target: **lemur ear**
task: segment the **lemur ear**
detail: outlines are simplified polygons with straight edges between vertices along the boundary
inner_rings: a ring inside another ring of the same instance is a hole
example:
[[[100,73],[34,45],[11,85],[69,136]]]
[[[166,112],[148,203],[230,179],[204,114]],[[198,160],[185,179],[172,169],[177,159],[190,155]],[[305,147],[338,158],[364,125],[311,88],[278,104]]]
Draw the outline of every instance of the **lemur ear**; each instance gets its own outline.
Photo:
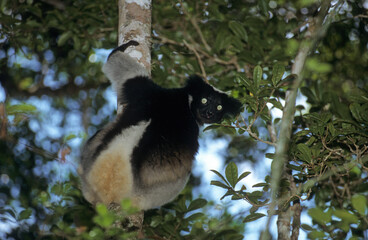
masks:
[[[240,113],[242,106],[241,102],[234,98],[230,97],[226,95],[226,97],[224,97],[222,101],[223,101],[224,109],[226,110],[226,114],[228,115],[235,116]]]
[[[204,88],[209,86],[202,78],[196,75],[192,75],[194,76],[190,76],[187,81],[186,88],[189,94],[193,95],[197,95],[201,92],[203,92]]]

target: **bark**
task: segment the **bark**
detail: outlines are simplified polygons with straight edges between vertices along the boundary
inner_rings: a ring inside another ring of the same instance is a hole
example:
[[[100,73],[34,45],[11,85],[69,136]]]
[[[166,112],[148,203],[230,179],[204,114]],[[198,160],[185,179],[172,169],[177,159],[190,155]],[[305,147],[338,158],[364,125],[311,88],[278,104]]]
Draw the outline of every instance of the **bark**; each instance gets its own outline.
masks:
[[[151,16],[152,0],[119,0],[118,5],[119,9],[118,38],[119,46],[131,40],[138,41],[139,45],[133,48],[129,47],[126,51],[130,56],[134,58],[147,69],[148,74],[151,72]],[[144,238],[143,230],[142,229],[144,216],[144,212],[142,211],[138,213],[127,217],[128,225],[121,227],[128,230],[133,227],[138,229],[138,239]],[[120,205],[110,204],[109,209],[119,214],[120,210]],[[123,106],[118,106],[118,114],[123,113]],[[117,227],[122,223],[116,222]]]
[[[301,226],[301,222],[300,217],[301,219],[301,214],[302,208],[300,204],[300,201],[298,200],[293,203],[293,214],[292,231],[291,240],[298,240],[299,236],[300,226]]]
[[[150,74],[151,68],[151,10],[152,4],[151,0],[119,0],[119,24],[118,28],[119,44],[120,45],[127,42],[131,40],[136,40],[140,45],[134,48],[128,48],[126,52],[132,57],[137,59],[147,70]]]
[[[290,212],[290,208],[288,208],[288,209],[284,211],[280,211],[277,222],[278,236],[277,240],[290,240],[290,223],[291,219]]]

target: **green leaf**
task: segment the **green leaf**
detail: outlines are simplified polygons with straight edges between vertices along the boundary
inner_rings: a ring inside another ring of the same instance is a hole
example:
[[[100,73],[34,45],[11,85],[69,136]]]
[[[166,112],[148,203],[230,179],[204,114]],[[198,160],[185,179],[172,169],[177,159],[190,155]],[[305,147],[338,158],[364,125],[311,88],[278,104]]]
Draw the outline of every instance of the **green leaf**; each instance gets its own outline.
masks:
[[[307,145],[303,144],[298,144],[297,147],[298,151],[302,154],[299,154],[299,156],[301,159],[302,160],[309,163],[311,162],[312,156],[310,148]]]
[[[307,97],[308,100],[306,100],[310,103],[316,103],[317,101],[317,99],[315,95],[311,90],[311,89],[306,87],[302,87],[301,89],[301,93],[306,97]]]
[[[71,31],[66,31],[68,32],[65,32],[61,35],[57,41],[57,45],[59,46],[63,46],[69,38],[71,38],[73,34],[72,33]]]
[[[93,218],[94,221],[102,227],[104,227],[106,228],[112,225],[112,224],[115,220],[115,218],[113,214],[108,211],[106,206],[103,204],[97,204],[96,206],[96,210],[98,214],[98,215]]]
[[[69,134],[65,136],[63,141],[66,142],[72,139],[77,138],[77,135],[76,135],[72,133],[70,134]]]
[[[234,190],[230,189],[219,199],[222,200],[225,198],[225,197],[234,195],[235,194],[236,194]]]
[[[258,1],[258,5],[261,11],[264,16],[268,16],[268,1],[266,0],[258,0],[257,3]]]
[[[263,217],[267,215],[260,213],[253,213],[244,218],[243,222],[245,223],[246,222],[251,222]]]
[[[253,187],[262,187],[269,186],[269,184],[267,183],[258,183],[252,186]]]
[[[59,196],[63,194],[63,187],[61,183],[56,183],[56,184],[52,186],[51,190],[51,194],[52,193]]]
[[[337,131],[334,126],[333,123],[328,123],[328,129],[332,136],[333,137],[337,136]]]
[[[224,182],[224,183],[228,184],[227,180],[225,178],[222,174],[215,170],[211,170],[211,171],[221,178]]]
[[[314,229],[314,228],[306,224],[301,224],[301,228],[306,231],[313,231]]]
[[[349,106],[351,112],[353,116],[356,120],[362,122],[360,121],[364,121],[363,120],[361,113],[362,112],[360,106],[360,104],[356,103],[354,103]]]
[[[216,129],[222,126],[219,124],[213,124],[211,125],[210,125],[205,128],[204,128],[203,132],[213,129]]]
[[[242,83],[248,90],[251,86],[252,85],[250,80],[244,76],[237,76],[238,82]]]
[[[330,211],[324,212],[322,209],[318,208],[312,208],[308,210],[308,214],[311,216],[313,220],[319,223],[324,225],[332,220],[332,215]]]
[[[252,173],[248,171],[247,172],[243,172],[239,177],[238,176],[237,183],[241,181],[242,179],[246,177],[250,174]]]
[[[18,219],[19,221],[22,220],[28,219],[30,217],[32,213],[32,209],[28,208],[29,209],[26,209],[20,212]]]
[[[228,186],[223,183],[219,181],[212,180],[210,184],[213,185],[226,189],[229,189],[229,186]]]
[[[281,80],[283,75],[285,71],[285,67],[280,63],[276,63],[273,68],[272,76],[272,80],[273,86],[277,86],[278,82]]]
[[[261,81],[262,77],[262,69],[259,65],[255,67],[253,73],[253,79],[254,85],[256,92],[259,89],[259,85]]]
[[[150,223],[150,226],[154,228],[160,225],[163,221],[163,220],[162,216],[158,215],[157,215],[153,217],[152,218],[152,219]]]
[[[247,42],[248,41],[248,37],[247,32],[241,23],[236,21],[230,21],[229,23],[229,27],[234,34],[241,39]]]
[[[359,221],[357,216],[344,209],[337,209],[334,211],[334,215],[339,218],[344,222],[349,223],[358,223],[358,221]]]
[[[17,113],[28,113],[26,114],[34,113],[37,109],[36,107],[30,104],[19,104],[15,105],[12,105],[8,107],[7,108],[7,114],[9,115],[13,115]]]
[[[311,239],[325,239],[325,237],[326,237],[324,232],[323,231],[319,231],[315,230],[313,231],[308,234],[308,238]]]
[[[78,51],[80,49],[81,45],[80,40],[77,35],[73,35],[73,39],[74,45],[73,43],[74,49]]]
[[[31,85],[32,87],[33,82],[33,78],[29,77],[25,77],[27,78],[23,78],[19,84],[20,85],[18,85],[20,89],[25,90],[29,88]]]
[[[104,215],[108,213],[107,207],[103,204],[100,203],[96,205],[96,210],[99,215]]]
[[[305,63],[306,68],[312,72],[321,73],[327,73],[333,70],[331,64],[320,62],[318,58],[314,57],[315,58],[311,58],[307,59],[306,64]]]
[[[234,188],[237,182],[238,176],[238,170],[236,164],[234,162],[230,162],[227,166],[225,170],[225,174],[228,181],[231,185]]]
[[[198,212],[199,213],[195,213],[186,218],[187,221],[193,221],[198,219],[204,216],[204,213]]]
[[[279,108],[277,109],[283,110],[283,107],[281,103],[276,99],[272,98],[271,100],[270,98],[268,102],[272,103],[274,107]]]
[[[353,207],[360,215],[365,216],[366,216],[367,205],[367,201],[366,197],[362,195],[357,194],[352,197],[352,205]]]
[[[207,201],[205,199],[199,198],[191,202],[188,208],[188,212],[191,211],[204,207],[207,203]]]

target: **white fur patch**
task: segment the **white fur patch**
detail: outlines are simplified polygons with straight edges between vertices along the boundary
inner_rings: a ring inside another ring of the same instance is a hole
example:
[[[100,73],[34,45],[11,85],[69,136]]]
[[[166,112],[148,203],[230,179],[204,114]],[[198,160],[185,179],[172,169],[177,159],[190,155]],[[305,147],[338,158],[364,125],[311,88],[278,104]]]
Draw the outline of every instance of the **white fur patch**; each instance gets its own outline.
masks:
[[[136,59],[134,59],[127,54],[121,52],[117,52],[112,55],[109,58],[102,68],[102,70],[106,76],[112,84],[114,90],[118,95],[120,94],[124,84],[127,80],[139,76],[149,76],[149,75],[143,65],[139,64]]]
[[[193,101],[193,97],[190,95],[188,95],[189,109],[190,107],[190,106]]]
[[[110,142],[107,149],[103,150],[97,158],[87,176],[86,179],[89,185],[97,197],[98,201],[107,204],[114,202],[119,204],[122,199],[132,197],[133,187],[133,177],[130,160],[134,147],[138,144],[150,122],[151,121],[140,121],[138,124],[125,129]]]
[[[157,184],[150,188],[143,189],[139,189],[133,199],[136,200],[136,204],[140,209],[145,210],[155,208],[163,205],[171,201],[182,191],[186,184],[189,178],[189,173],[187,176],[177,179],[174,181]]]
[[[211,86],[214,90],[214,91],[225,94],[227,95],[228,94],[224,92],[212,86]]]

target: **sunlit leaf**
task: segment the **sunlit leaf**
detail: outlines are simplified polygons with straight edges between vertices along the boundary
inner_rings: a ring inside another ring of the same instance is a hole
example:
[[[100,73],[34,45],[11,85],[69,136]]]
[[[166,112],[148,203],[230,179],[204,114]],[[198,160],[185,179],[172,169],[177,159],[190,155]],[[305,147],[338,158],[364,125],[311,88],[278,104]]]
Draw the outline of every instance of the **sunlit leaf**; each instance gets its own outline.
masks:
[[[248,41],[248,37],[247,32],[244,27],[240,22],[234,21],[230,21],[229,23],[229,27],[235,35],[242,39],[242,40],[247,41]]]
[[[332,214],[328,212],[324,212],[322,209],[318,208],[312,208],[308,210],[309,217],[310,216],[311,216],[313,220],[321,224],[325,224],[331,221],[332,217]]]
[[[255,67],[253,71],[253,80],[255,89],[258,90],[260,82],[261,82],[262,76],[262,69],[259,65]]]
[[[339,218],[343,221],[349,223],[358,223],[358,217],[355,215],[344,209],[336,209],[333,213],[335,216]]]
[[[72,37],[73,33],[70,31],[66,31],[68,32],[64,32],[59,38],[57,42],[58,46],[63,46],[66,42],[68,40]]]
[[[219,181],[212,180],[210,184],[213,185],[226,189],[230,188],[228,187],[230,186],[225,185],[225,184]]]
[[[190,204],[188,208],[188,211],[192,211],[203,207],[207,204],[207,201],[205,199],[199,198],[194,200],[190,203]]]
[[[237,182],[238,176],[238,170],[236,164],[234,162],[230,162],[227,166],[225,170],[225,172],[226,178],[233,188],[234,188]]]
[[[247,172],[243,172],[239,177],[238,176],[237,183],[241,181],[242,179],[246,177],[250,174],[252,173],[248,171]]]
[[[32,209],[28,208],[29,209],[26,209],[20,212],[18,219],[19,221],[27,219],[31,216],[32,212]]]
[[[358,211],[358,213],[362,215],[362,216],[366,216],[367,204],[367,200],[365,196],[356,194],[352,198],[352,205],[354,208],[354,209]]]
[[[26,114],[34,113],[37,109],[36,107],[30,104],[18,104],[16,105],[12,105],[7,107],[7,114],[10,115],[14,115],[16,113],[28,113]]]
[[[263,217],[267,215],[260,213],[253,213],[247,216],[243,219],[243,222],[251,222]]]
[[[272,82],[274,86],[277,86],[278,82],[282,80],[281,79],[285,71],[285,67],[281,63],[277,63],[273,66],[272,77]]]

